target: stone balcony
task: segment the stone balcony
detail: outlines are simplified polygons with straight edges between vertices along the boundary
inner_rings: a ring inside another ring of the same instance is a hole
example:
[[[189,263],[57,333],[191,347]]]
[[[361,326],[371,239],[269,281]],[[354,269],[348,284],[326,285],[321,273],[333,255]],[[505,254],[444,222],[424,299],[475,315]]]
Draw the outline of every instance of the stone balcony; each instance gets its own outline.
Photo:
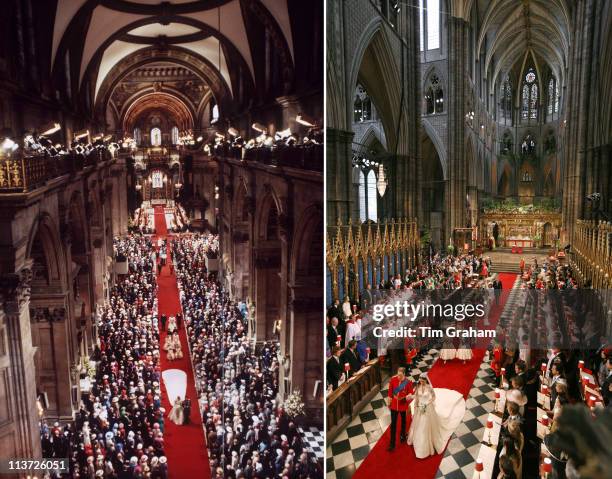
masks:
[[[66,175],[73,175],[90,167],[92,167],[113,159],[107,150],[95,150],[87,155],[73,154],[50,156],[45,154],[25,156],[20,154],[18,155],[4,156],[0,158],[0,194],[26,193],[42,186],[51,180]]]

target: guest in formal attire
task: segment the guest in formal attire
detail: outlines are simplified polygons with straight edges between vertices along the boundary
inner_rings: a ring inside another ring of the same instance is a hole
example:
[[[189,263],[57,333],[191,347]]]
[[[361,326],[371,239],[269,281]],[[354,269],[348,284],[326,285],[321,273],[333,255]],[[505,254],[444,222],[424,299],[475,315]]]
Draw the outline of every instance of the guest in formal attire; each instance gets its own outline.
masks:
[[[341,363],[348,363],[350,367],[349,376],[351,376],[361,369],[362,364],[361,360],[357,351],[357,341],[353,339],[348,342],[348,345],[341,357]]]
[[[332,349],[332,356],[328,360],[326,364],[326,372],[327,382],[331,385],[333,390],[337,389],[341,378],[344,372],[344,368],[340,358],[342,350],[339,346],[334,346]]]
[[[190,422],[191,404],[191,400],[188,398],[184,398],[186,399],[182,402],[183,414],[183,424],[189,424]]]
[[[338,326],[339,322],[338,318],[332,317],[329,324],[327,328],[327,339],[330,350],[331,350],[337,345],[342,347],[343,339],[339,332]],[[341,344],[337,344],[339,340]],[[340,340],[337,338],[340,337]]]

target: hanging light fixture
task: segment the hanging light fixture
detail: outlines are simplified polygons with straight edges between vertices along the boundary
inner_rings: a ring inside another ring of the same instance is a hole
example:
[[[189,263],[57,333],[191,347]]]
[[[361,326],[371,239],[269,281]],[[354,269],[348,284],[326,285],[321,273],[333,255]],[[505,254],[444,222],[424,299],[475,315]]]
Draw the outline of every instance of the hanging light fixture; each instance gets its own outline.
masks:
[[[383,197],[386,191],[386,186],[387,188],[388,181],[385,175],[384,167],[381,163],[378,166],[378,176],[376,184],[377,190],[381,198],[382,197]]]

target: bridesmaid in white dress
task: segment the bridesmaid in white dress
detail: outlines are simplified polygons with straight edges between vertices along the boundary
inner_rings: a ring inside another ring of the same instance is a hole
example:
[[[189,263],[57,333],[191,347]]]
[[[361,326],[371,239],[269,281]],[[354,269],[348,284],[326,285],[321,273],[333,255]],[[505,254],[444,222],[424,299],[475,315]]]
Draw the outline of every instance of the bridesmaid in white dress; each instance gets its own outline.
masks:
[[[447,361],[451,361],[456,358],[457,351],[456,350],[453,343],[449,340],[445,340],[440,351],[440,357],[444,362],[445,365]]]
[[[466,361],[471,361],[473,354],[469,344],[464,340],[462,340],[456,352],[456,355],[457,359],[461,360],[464,365]]]

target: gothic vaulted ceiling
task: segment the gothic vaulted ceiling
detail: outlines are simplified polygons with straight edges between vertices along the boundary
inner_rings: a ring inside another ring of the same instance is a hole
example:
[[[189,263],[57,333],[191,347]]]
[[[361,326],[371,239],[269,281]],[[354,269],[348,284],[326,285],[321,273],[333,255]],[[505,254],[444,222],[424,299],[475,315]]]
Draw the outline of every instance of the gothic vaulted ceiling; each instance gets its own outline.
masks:
[[[529,53],[547,63],[557,78],[563,81],[565,70],[567,66],[570,42],[570,13],[566,0],[480,0],[471,6],[478,11],[471,13],[478,16],[479,27],[476,49],[477,57],[485,53],[485,73],[494,83],[499,75],[509,71],[518,62],[523,62]]]

